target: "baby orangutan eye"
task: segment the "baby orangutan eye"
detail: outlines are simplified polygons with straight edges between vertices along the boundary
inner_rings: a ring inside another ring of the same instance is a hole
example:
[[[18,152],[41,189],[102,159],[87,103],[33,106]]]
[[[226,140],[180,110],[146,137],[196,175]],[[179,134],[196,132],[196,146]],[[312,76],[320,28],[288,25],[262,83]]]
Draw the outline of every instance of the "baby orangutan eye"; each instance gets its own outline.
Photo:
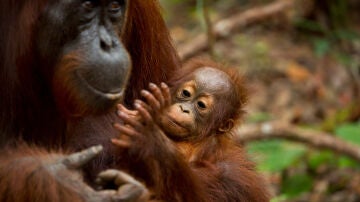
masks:
[[[191,97],[191,93],[187,90],[186,89],[182,90],[182,96],[186,98],[187,98]]]
[[[198,101],[197,104],[200,109],[206,109],[206,104],[204,102],[200,101]]]

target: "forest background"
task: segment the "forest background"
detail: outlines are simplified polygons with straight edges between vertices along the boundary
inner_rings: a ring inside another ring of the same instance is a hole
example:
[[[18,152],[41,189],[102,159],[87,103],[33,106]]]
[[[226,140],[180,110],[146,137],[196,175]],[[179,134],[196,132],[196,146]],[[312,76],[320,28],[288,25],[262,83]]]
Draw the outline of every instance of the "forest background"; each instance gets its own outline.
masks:
[[[245,146],[250,156],[257,164],[257,169],[267,178],[273,197],[272,202],[294,201],[329,202],[351,202],[360,201],[360,14],[360,1],[355,0],[205,0],[161,0],[167,22],[176,46],[183,61],[195,56],[205,56],[239,69],[248,79],[252,93],[247,109],[246,119],[239,127],[238,135],[234,138]]]

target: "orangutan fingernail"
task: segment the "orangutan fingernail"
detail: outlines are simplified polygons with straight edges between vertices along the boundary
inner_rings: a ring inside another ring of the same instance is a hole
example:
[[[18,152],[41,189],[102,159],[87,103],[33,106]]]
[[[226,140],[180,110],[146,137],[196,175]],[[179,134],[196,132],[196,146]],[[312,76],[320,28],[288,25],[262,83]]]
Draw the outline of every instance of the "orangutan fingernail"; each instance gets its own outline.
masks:
[[[117,115],[120,116],[122,115],[122,112],[119,110],[117,110]]]
[[[137,101],[134,105],[136,109],[137,107],[137,109],[141,107],[141,106]]]
[[[141,93],[143,95],[148,95],[150,93],[148,91],[144,90],[142,90]]]
[[[127,114],[121,111],[118,111],[118,115],[122,117],[127,117]]]
[[[149,88],[153,88],[152,89],[156,88],[156,85],[153,83],[149,83]]]
[[[161,82],[161,87],[163,88],[167,88],[168,87],[167,84],[166,84],[163,82]]]

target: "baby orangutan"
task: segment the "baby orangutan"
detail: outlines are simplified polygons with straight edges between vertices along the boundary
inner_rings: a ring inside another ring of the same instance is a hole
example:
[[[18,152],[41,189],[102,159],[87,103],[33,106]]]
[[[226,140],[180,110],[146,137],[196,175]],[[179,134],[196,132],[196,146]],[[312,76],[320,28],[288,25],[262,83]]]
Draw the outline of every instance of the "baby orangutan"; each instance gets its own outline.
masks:
[[[248,160],[244,151],[230,136],[236,123],[241,120],[244,113],[243,108],[247,100],[247,89],[242,78],[234,69],[224,68],[217,63],[197,59],[192,61],[179,70],[170,81],[169,87],[163,83],[159,87],[154,84],[149,84],[149,91],[144,89],[141,93],[146,102],[136,100],[134,105],[135,111],[129,110],[120,104],[118,114],[124,124],[114,124],[121,134],[119,138],[112,140],[115,145],[128,148],[130,154],[145,162],[144,172],[149,172],[153,174],[153,180],[145,180],[148,187],[153,188],[156,199],[167,201],[184,201],[182,194],[192,195],[195,201],[229,201],[260,202],[269,201],[269,196],[263,179],[255,172],[253,163]],[[185,193],[172,193],[173,187],[182,186]],[[171,194],[163,194],[167,192]]]

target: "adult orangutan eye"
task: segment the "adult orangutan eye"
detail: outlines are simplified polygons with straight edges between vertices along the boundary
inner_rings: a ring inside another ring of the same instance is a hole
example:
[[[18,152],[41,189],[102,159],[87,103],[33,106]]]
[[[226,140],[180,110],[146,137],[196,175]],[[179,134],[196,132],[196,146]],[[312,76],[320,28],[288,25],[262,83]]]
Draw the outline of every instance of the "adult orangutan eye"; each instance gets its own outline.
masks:
[[[120,1],[112,1],[109,6],[109,10],[114,13],[118,12],[124,4],[125,3],[124,0]]]
[[[191,93],[187,90],[186,89],[182,90],[182,96],[186,98],[187,98],[191,97]]]
[[[204,102],[200,101],[198,101],[197,104],[200,109],[206,109],[206,104]]]
[[[87,0],[89,1],[83,1],[82,5],[85,9],[90,10],[94,9],[95,7],[95,2],[93,1]]]

